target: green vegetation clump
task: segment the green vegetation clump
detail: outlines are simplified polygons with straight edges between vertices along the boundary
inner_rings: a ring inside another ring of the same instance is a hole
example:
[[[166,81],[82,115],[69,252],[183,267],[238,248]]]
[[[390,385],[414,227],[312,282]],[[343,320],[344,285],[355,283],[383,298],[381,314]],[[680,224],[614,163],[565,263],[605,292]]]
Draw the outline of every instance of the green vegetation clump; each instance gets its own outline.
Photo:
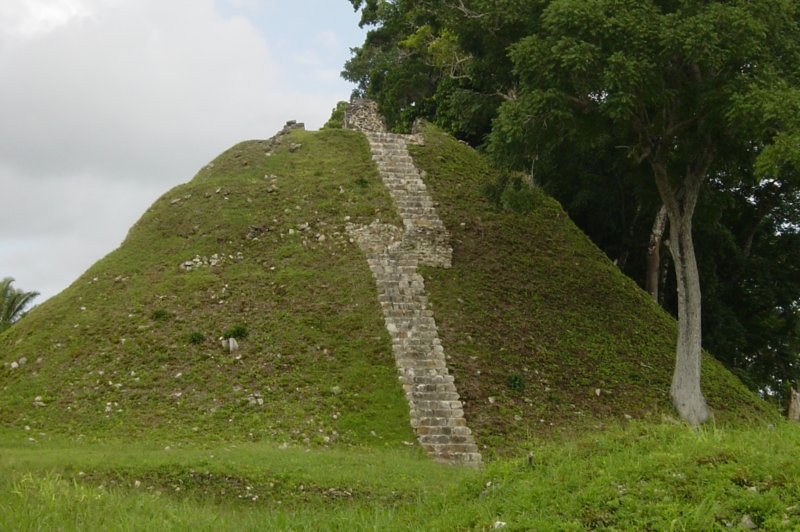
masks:
[[[516,392],[523,392],[525,387],[524,378],[518,373],[513,373],[508,376],[506,380],[506,384],[509,390]]]
[[[27,313],[26,309],[39,294],[36,292],[27,292],[12,286],[14,279],[10,277],[5,277],[0,282],[0,334],[21,318]]]
[[[340,101],[332,111],[331,115],[327,122],[323,125],[322,129],[342,129],[344,126],[344,117],[347,105],[348,102]]]
[[[158,308],[153,311],[150,316],[152,320],[157,321],[165,321],[169,320],[171,316],[170,312],[162,308]]]
[[[189,333],[187,338],[189,343],[197,345],[198,344],[202,344],[207,339],[203,333],[196,331]]]
[[[495,205],[499,210],[510,210],[520,214],[530,214],[542,200],[544,194],[534,186],[525,181],[522,175],[513,175],[513,176],[503,171],[496,180],[485,187],[485,192],[487,196]]]
[[[248,337],[249,333],[247,329],[244,325],[238,324],[225,330],[222,337],[226,339],[233,338],[238,340],[242,340]]]

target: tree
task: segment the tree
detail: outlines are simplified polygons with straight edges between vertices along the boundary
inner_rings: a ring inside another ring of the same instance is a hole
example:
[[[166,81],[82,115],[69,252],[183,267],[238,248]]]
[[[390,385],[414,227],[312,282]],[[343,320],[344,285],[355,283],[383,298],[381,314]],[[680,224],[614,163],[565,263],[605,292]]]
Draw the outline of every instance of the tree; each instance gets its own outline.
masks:
[[[26,292],[15,288],[11,286],[14,281],[12,277],[5,277],[0,283],[0,332],[4,331],[25,314],[25,309],[39,293],[36,292]]]
[[[712,179],[701,195],[694,225],[699,267],[703,284],[703,340],[705,345],[749,386],[784,405],[790,389],[800,374],[800,316],[797,311],[800,298],[800,229],[797,225],[800,193],[789,184],[765,180],[757,184],[743,184],[733,187]]]
[[[743,178],[740,172],[730,172],[726,162],[746,154],[752,163],[751,174],[781,182],[795,179],[800,165],[800,32],[798,8],[793,0],[731,1],[647,0],[554,0],[544,10],[538,30],[512,46],[510,55],[520,84],[516,97],[502,103],[491,134],[490,150],[501,159],[519,162],[519,166],[555,171],[554,165],[539,163],[571,151],[586,152],[598,136],[610,136],[634,163],[647,171],[669,219],[669,245],[677,286],[678,334],[675,369],[670,392],[674,404],[682,418],[695,427],[708,419],[709,413],[700,385],[701,357],[701,293],[692,226],[700,192],[710,179],[725,183]]]
[[[491,128],[492,121],[501,102],[513,95],[515,83],[510,59],[507,52],[509,46],[528,33],[538,17],[543,1],[529,0],[349,0],[356,10],[361,9],[360,26],[371,28],[363,45],[352,50],[353,56],[345,65],[343,77],[357,84],[356,94],[376,100],[390,128],[401,129],[409,128],[415,118],[422,117],[433,121],[458,137],[476,145],[483,143]]]

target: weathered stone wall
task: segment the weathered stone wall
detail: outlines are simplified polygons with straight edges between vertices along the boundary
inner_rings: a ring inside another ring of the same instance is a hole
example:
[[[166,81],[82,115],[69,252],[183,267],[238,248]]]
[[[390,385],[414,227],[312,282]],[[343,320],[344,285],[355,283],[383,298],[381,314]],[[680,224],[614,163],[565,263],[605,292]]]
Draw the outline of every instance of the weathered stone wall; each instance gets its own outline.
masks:
[[[367,132],[383,132],[387,131],[385,124],[377,109],[377,104],[372,100],[354,98],[346,107],[344,117],[344,128]]]
[[[267,155],[271,155],[274,150],[282,143],[290,132],[297,129],[301,130],[305,130],[304,123],[299,123],[294,120],[289,120],[279,132],[265,142],[265,150]],[[293,145],[289,148],[293,151],[293,146],[299,147],[301,145]]]
[[[406,148],[406,140],[403,136],[367,130],[366,135],[383,181],[388,188],[403,222],[403,227],[375,222],[368,226],[347,225],[347,231],[351,238],[364,252],[376,281],[387,330],[392,338],[393,352],[410,410],[411,423],[422,447],[437,461],[477,466],[481,464],[481,457],[465,419],[462,405],[453,379],[448,370],[444,350],[438,335],[438,330],[425,293],[424,280],[417,270],[418,264],[451,267],[452,255],[448,232],[438,215],[424,183]],[[376,119],[363,116],[355,123],[373,127]],[[376,108],[359,103],[358,110],[376,113]]]

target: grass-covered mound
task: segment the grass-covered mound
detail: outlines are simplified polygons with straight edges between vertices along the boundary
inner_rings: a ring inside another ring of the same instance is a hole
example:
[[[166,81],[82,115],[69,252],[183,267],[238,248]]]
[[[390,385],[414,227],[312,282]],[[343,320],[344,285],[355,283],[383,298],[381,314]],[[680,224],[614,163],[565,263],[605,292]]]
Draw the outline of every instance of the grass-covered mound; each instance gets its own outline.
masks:
[[[64,292],[43,304],[0,337],[0,424],[10,430],[36,434],[177,441],[264,440],[324,445],[351,444],[401,447],[413,437],[373,279],[363,255],[345,234],[345,223],[400,222],[361,134],[345,130],[294,131],[277,142],[251,141],[233,147],[207,166],[189,183],[166,193],[136,224],[121,247],[96,264]],[[433,128],[425,130],[426,143],[412,151],[453,239],[453,269],[423,268],[440,334],[466,408],[466,417],[485,453],[510,452],[532,435],[579,430],[671,410],[668,393],[674,354],[675,324],[571,223],[557,203],[535,190],[506,191],[503,200],[530,212],[497,209],[484,188],[498,179],[477,153]],[[774,413],[710,357],[704,365],[704,388],[718,419],[773,419]],[[222,336],[236,337],[241,350],[229,354],[219,344]]]
[[[369,224],[375,217],[398,222],[362,135],[347,131],[306,132],[294,130],[267,157],[268,141],[249,141],[233,147],[200,171],[191,182],[173,189],[157,201],[132,228],[121,247],[97,263],[64,292],[46,302],[0,337],[0,424],[21,429],[28,425],[34,432],[200,439],[268,439],[318,443],[401,444],[413,437],[372,278],[363,254],[344,235],[346,220]],[[238,336],[239,352],[225,353],[218,338],[228,335]]]
[[[535,188],[510,182],[505,190],[486,191],[501,179],[475,151],[430,125],[423,130],[425,145],[411,148],[416,165],[426,173],[425,182],[450,233],[454,251],[452,270],[429,268],[423,272],[442,338],[465,408],[466,416],[479,442],[498,450],[511,447],[507,443],[554,430],[589,429],[602,426],[605,422],[672,412],[669,397],[677,330],[673,319],[627,277],[570,221],[558,203]],[[712,358],[706,355],[703,367],[703,390],[718,420],[774,420],[776,413]]]

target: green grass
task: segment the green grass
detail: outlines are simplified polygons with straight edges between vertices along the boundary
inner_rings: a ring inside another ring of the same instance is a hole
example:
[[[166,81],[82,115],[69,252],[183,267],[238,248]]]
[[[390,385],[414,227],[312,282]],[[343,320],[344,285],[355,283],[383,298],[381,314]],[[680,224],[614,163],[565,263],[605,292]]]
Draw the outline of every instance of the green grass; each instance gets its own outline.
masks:
[[[546,433],[594,430],[632,418],[659,418],[673,413],[668,394],[673,367],[676,329],[675,322],[629,279],[570,221],[558,203],[535,188],[524,191],[525,204],[533,208],[526,214],[496,208],[484,190],[500,178],[476,152],[430,125],[424,129],[425,145],[411,148],[417,166],[426,173],[426,184],[450,233],[454,251],[452,269],[426,268],[423,273],[442,338],[473,431],[489,453],[513,449],[513,443]],[[709,355],[704,358],[703,389],[719,423],[777,420],[775,409],[759,399]]]
[[[100,438],[144,435],[170,440],[262,440],[398,447],[413,439],[372,277],[362,253],[345,237],[345,222],[368,223],[377,217],[398,222],[362,135],[347,131],[293,132],[288,140],[303,146],[292,154],[283,143],[268,157],[265,142],[249,141],[233,147],[209,164],[190,182],[167,193],[134,225],[123,245],[93,266],[67,290],[45,303],[0,339],[0,425]],[[240,350],[233,355],[223,351],[219,337],[237,335]],[[197,257],[202,266],[186,272],[180,265]],[[13,371],[8,363],[23,357],[30,362]]]
[[[0,337],[0,428],[95,440],[144,440],[172,446],[185,443],[268,442],[317,447],[403,449],[414,440],[374,282],[363,254],[346,236],[345,223],[367,224],[377,219],[401,225],[362,134],[337,128],[317,132],[293,131],[280,142],[250,141],[233,146],[190,180],[161,197],[131,229],[123,245],[86,271],[70,288],[41,305]],[[572,224],[558,204],[534,188],[519,199],[532,210],[526,214],[496,209],[483,190],[498,178],[476,152],[428,126],[425,146],[411,148],[453,241],[454,268],[422,268],[444,349],[465,405],[466,417],[486,458],[512,453],[529,438],[604,429],[632,418],[657,419],[673,413],[667,394],[673,363],[675,322],[626,277]],[[704,363],[704,389],[720,423],[776,420],[778,415],[710,357]],[[237,336],[240,350],[229,354],[219,342],[225,336]],[[10,363],[25,358],[26,363],[13,370]]]
[[[231,148],[199,172],[192,181],[167,193],[132,227],[125,243],[0,337],[0,530],[488,530],[501,520],[509,530],[708,530],[740,527],[749,520],[763,529],[800,529],[800,427],[787,424],[709,356],[704,362],[703,385],[717,421],[695,433],[674,421],[667,394],[672,367],[675,323],[579,232],[556,202],[534,189],[503,201],[531,208],[526,214],[496,209],[483,190],[499,177],[471,150],[431,127],[413,154],[452,238],[455,265],[450,269],[426,268],[422,271],[449,362],[465,404],[466,415],[489,465],[476,472],[434,464],[415,446],[372,276],[362,254],[345,234],[344,223],[400,222],[372,163],[364,136],[346,130],[296,131],[285,142],[266,156],[267,141],[249,141]],[[238,338],[239,352],[227,353],[219,341],[228,335]]]
[[[414,450],[371,449],[328,450],[291,447],[284,449],[263,443],[166,449],[144,444],[85,444],[59,439],[30,442],[17,433],[0,433],[0,529],[119,530],[487,530],[500,520],[511,530],[583,530],[592,528],[626,530],[689,530],[740,529],[743,518],[766,530],[794,530],[800,527],[800,466],[796,460],[800,447],[800,426],[783,423],[768,429],[723,429],[707,427],[696,433],[681,425],[632,422],[627,426],[566,441],[527,441],[514,458],[497,460],[482,472],[433,464]]]

